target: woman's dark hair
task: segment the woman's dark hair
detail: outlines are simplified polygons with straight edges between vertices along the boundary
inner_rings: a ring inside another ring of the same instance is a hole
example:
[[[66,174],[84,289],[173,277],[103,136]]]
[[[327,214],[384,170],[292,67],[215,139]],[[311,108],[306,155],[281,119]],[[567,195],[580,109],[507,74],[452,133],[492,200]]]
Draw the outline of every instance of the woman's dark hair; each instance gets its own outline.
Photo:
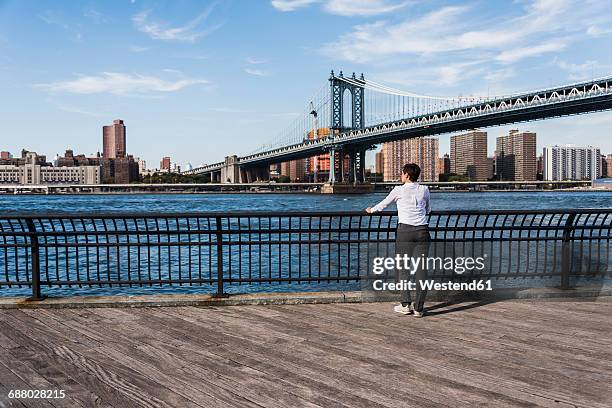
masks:
[[[413,163],[409,163],[404,165],[402,172],[407,175],[410,181],[415,182],[417,181],[420,175],[421,171],[420,167],[417,164]]]

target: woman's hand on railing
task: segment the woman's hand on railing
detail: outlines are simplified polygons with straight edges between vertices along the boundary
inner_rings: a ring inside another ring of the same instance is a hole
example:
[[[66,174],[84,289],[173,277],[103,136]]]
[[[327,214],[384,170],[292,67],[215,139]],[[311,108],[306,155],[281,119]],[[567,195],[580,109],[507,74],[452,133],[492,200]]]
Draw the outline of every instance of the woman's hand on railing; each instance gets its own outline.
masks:
[[[369,207],[365,209],[366,213],[372,214],[371,213],[373,212],[371,207]]]

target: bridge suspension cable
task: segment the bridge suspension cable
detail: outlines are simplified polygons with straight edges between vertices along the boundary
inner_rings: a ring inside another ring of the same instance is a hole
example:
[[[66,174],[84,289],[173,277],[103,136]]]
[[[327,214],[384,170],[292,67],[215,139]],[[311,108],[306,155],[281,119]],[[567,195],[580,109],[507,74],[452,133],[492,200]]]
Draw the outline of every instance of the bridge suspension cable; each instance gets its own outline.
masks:
[[[309,138],[309,134],[313,128],[313,115],[316,115],[316,121],[318,129],[329,127],[329,119],[331,116],[331,107],[329,90],[329,86],[323,86],[313,97],[309,102],[306,107],[287,127],[277,134],[270,141],[256,149],[250,154],[253,154],[283,146],[286,146],[300,143]]]

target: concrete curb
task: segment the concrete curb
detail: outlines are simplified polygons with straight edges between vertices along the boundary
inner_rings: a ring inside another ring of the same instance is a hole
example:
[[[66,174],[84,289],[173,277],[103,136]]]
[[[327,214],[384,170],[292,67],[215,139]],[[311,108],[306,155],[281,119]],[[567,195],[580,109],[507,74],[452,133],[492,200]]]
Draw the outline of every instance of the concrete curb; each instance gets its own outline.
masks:
[[[40,301],[29,301],[24,298],[0,298],[0,309],[73,308],[152,307],[205,306],[260,305],[280,305],[383,302],[397,301],[398,297],[391,293],[374,296],[370,293],[357,291],[343,292],[298,292],[276,293],[240,294],[224,298],[207,295],[182,295],[178,294],[168,295],[110,296],[90,296],[55,298],[50,298]],[[430,292],[426,298],[430,301],[450,301],[457,302],[473,300],[488,300],[492,301],[513,299],[568,300],[579,298],[587,300],[602,297],[611,297],[612,302],[612,286],[593,286],[563,290],[555,288],[499,289],[491,293],[485,292]]]

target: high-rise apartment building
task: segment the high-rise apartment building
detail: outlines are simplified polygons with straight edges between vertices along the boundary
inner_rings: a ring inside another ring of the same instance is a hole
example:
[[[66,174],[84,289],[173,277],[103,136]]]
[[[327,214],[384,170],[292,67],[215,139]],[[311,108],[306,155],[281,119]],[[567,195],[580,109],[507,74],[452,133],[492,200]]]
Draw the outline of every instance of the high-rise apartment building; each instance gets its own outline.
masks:
[[[537,158],[536,165],[536,177],[540,180],[542,180],[544,171],[544,159],[543,155],[539,155]]]
[[[308,167],[304,170],[310,174],[314,182],[315,172],[317,175],[317,181],[326,180],[330,169],[330,154],[322,154],[306,159],[304,164]],[[318,128],[316,134],[317,132],[316,139],[313,131],[308,132],[307,136],[310,140],[327,138],[330,133],[330,128]],[[285,174],[281,172],[284,175],[289,176],[289,173]],[[287,171],[289,171],[287,167]]]
[[[606,157],[607,171],[607,177],[612,177],[612,154],[608,154]]]
[[[375,173],[379,174],[383,174],[384,172],[384,154],[382,150],[379,150],[375,155]]]
[[[171,168],[171,161],[170,157],[166,157],[163,157],[160,162],[160,170],[162,171],[169,172]]]
[[[451,166],[450,162],[450,158],[449,154],[444,154],[444,156],[439,158],[439,170],[440,174],[446,175],[450,174],[450,170]]]
[[[416,163],[421,169],[420,181],[439,181],[439,142],[438,138],[422,137],[420,138],[414,138],[384,143],[382,148],[383,176],[384,181],[399,181],[400,179],[403,166],[408,163]]]
[[[487,133],[480,131],[474,130],[464,134],[451,136],[450,141],[450,149],[451,173],[467,176],[470,181],[487,181],[489,164],[487,158]]]
[[[288,176],[291,182],[302,182],[306,181],[306,164],[307,164],[305,159],[298,159],[290,161],[281,163],[281,167],[280,172],[281,176]]]
[[[139,173],[143,174],[147,172],[146,163],[147,162],[143,159],[137,158],[134,160],[137,162],[139,170]]]
[[[518,181],[533,181],[537,179],[536,137],[536,133],[532,132],[521,132],[516,129],[512,129],[507,136],[501,136],[496,139],[495,164],[496,175],[499,180]]]
[[[601,170],[600,149],[592,146],[586,147],[577,147],[573,145],[567,145],[563,146],[553,146],[545,147],[543,152],[544,160],[544,180],[550,181],[573,180],[593,180],[601,176]]]
[[[105,159],[126,158],[126,129],[123,120],[114,120],[112,125],[103,126],[103,158]]]

